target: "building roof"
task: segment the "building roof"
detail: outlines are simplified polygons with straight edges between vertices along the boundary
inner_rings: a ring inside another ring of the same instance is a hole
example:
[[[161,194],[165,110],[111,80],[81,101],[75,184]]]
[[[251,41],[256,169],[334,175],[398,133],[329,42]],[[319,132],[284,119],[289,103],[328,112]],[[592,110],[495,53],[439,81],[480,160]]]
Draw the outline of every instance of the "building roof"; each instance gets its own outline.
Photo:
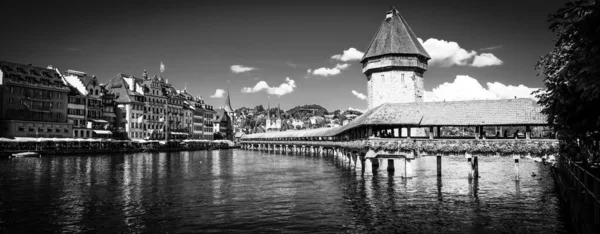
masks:
[[[216,110],[216,120],[213,122],[218,122],[227,121],[227,120],[229,117],[225,110],[223,109],[220,109]]]
[[[129,85],[123,78],[128,76],[120,73],[117,76],[108,81],[108,83],[104,86],[107,92],[116,96],[115,101],[119,103],[125,103],[138,102],[133,98],[130,96],[141,96],[143,95],[129,89]]]
[[[228,112],[228,113],[233,112],[234,112],[233,108],[231,106],[229,91],[229,88],[227,91],[227,97],[226,95],[224,110]]]
[[[43,79],[47,81],[55,86],[54,88],[60,89],[64,91],[71,91],[68,87],[64,82],[59,72],[53,68],[49,67],[48,68],[36,67],[30,64],[21,64],[10,62],[4,61],[0,61],[0,69],[4,75],[0,79],[0,84],[5,84],[7,79],[11,77],[25,81],[29,77],[33,78],[32,82],[41,83]]]
[[[398,125],[419,127],[434,126],[467,126],[490,125],[547,125],[546,116],[541,113],[541,107],[534,100],[526,98],[519,99],[483,100],[440,102],[393,103],[383,104],[366,112],[348,124],[340,127],[325,128],[295,131],[279,132],[246,135],[242,138],[248,139],[294,137],[324,137],[333,136],[356,127],[364,126],[385,125]]]
[[[360,62],[363,62],[369,58],[391,54],[420,55],[430,59],[430,56],[418,40],[416,36],[407,23],[395,8],[393,6],[392,9],[387,12],[386,19],[384,19],[377,33],[371,42]]]

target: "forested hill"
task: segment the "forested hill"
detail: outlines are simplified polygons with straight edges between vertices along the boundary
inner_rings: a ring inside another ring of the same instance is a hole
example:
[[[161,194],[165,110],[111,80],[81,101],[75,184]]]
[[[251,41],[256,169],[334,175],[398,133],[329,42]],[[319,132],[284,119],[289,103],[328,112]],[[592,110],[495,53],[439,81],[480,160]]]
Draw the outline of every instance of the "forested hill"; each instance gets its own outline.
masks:
[[[287,114],[292,117],[298,119],[303,119],[303,117],[320,116],[321,116],[325,115],[330,113],[323,107],[319,105],[315,104],[311,104],[309,105],[297,106],[287,111]]]

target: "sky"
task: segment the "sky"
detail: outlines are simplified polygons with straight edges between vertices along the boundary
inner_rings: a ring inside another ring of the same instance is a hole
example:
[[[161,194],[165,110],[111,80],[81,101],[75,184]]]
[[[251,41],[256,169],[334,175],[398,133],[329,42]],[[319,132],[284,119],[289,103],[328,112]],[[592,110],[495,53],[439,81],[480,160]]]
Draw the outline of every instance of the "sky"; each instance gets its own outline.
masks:
[[[141,76],[145,69],[151,77],[160,74],[160,62],[165,64],[163,77],[180,89],[187,87],[188,92],[202,97],[217,108],[223,105],[225,92],[229,87],[232,106],[236,108],[279,103],[284,110],[306,104],[319,104],[331,111],[338,109],[366,109],[367,81],[361,70],[360,57],[367,48],[391,6],[395,6],[421,41],[432,58],[424,77],[427,101],[485,99],[527,97],[532,90],[544,86],[534,67],[539,58],[553,48],[555,35],[548,29],[547,17],[567,2],[554,0],[538,1],[529,0],[513,1],[377,1],[251,1],[240,1],[11,1],[2,3],[0,47],[0,60],[45,67],[51,65],[62,70],[72,69],[95,75],[103,84],[120,73]]]

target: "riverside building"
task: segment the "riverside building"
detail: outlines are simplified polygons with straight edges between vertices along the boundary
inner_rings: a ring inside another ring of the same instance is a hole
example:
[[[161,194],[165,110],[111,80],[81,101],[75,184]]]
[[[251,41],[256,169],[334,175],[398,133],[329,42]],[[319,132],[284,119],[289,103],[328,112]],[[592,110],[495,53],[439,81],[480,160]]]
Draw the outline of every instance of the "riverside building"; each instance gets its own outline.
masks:
[[[44,68],[31,65],[20,64],[9,62],[0,62],[0,137],[72,137],[72,124],[67,122],[67,94],[71,91],[64,83],[58,71],[52,67]]]
[[[68,108],[67,112],[68,118],[68,122],[73,124],[73,138],[111,138],[112,132],[108,129],[110,124],[104,117],[103,110],[104,112],[103,90],[95,76],[91,76],[83,72],[71,70],[67,70],[62,76],[65,83],[71,90],[68,95]],[[109,113],[113,111],[108,110]]]

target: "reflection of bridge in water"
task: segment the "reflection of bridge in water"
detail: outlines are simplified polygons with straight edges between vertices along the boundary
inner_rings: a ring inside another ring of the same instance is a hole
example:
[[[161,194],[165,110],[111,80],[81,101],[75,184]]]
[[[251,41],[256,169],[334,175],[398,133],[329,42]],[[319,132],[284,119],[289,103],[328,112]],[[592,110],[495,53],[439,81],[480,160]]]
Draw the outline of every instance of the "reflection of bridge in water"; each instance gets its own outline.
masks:
[[[509,160],[514,160],[515,178],[519,181],[519,158],[530,156],[534,153],[541,154],[554,154],[558,143],[555,139],[489,139],[485,140],[469,139],[448,139],[444,140],[436,139],[432,140],[428,139],[383,139],[379,138],[360,141],[352,141],[348,142],[340,141],[276,141],[272,140],[258,141],[241,141],[242,149],[269,152],[300,154],[323,157],[332,157],[345,163],[352,169],[365,176],[369,176],[379,172],[388,172],[395,177],[410,178],[414,176],[412,161],[419,157],[435,156],[437,165],[437,176],[442,176],[443,155],[465,155],[467,166],[471,168],[469,178],[478,178],[479,171],[478,158],[483,156],[500,155],[510,155]],[[436,147],[441,148],[446,147],[450,152],[443,152],[439,150],[437,154],[431,149]],[[502,149],[503,152],[494,152],[505,146],[511,146],[516,149]],[[471,149],[467,147],[476,147],[479,149]],[[487,152],[480,149],[487,148]],[[547,149],[537,149],[538,147]]]

